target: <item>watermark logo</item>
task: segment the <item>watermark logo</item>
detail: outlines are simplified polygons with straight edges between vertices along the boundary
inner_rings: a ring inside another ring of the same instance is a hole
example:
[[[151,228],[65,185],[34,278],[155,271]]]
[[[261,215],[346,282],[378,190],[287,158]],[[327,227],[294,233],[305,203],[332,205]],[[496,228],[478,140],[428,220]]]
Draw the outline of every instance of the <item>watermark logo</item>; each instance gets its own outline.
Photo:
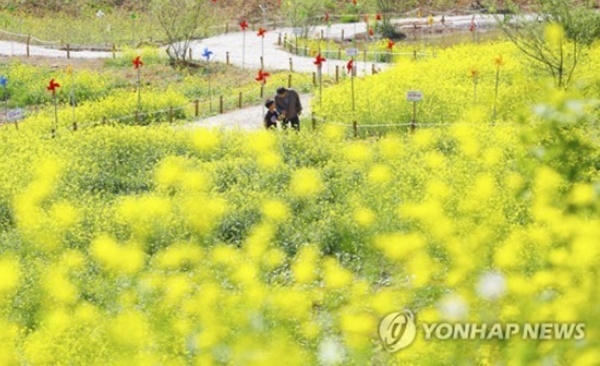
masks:
[[[472,323],[458,323],[443,322],[439,323],[424,323],[420,324],[423,335],[424,341],[467,340],[507,340],[511,339],[532,340],[580,340],[585,338],[585,323]],[[383,318],[379,325],[379,335],[386,351],[393,353],[405,348],[415,340],[417,333],[417,326],[414,314],[408,310],[401,312],[396,312],[389,314]]]
[[[392,313],[383,318],[379,325],[379,335],[384,347],[388,352],[393,353],[410,345],[414,340],[416,336],[416,328],[414,314],[408,310],[405,311]]]

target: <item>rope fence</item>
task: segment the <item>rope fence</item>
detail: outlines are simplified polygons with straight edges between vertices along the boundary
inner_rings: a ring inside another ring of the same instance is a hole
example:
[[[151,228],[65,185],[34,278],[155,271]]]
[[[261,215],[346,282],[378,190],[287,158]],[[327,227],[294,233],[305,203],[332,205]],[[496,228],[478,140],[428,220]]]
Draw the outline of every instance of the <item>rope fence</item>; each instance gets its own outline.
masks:
[[[70,51],[102,51],[115,53],[122,48],[121,45],[131,45],[138,46],[147,44],[163,46],[169,43],[165,40],[158,40],[150,38],[134,40],[130,39],[120,39],[105,43],[78,43],[61,40],[45,40],[28,33],[21,33],[0,29],[0,38],[10,41],[18,41],[26,44],[26,56],[30,54],[29,46],[40,46],[52,49],[65,51],[70,58]],[[253,32],[260,26],[270,26],[274,29],[287,27],[309,29],[313,27],[328,25],[323,14],[306,18],[302,24],[295,23],[285,18],[272,18],[268,20],[258,17],[248,19],[250,28]],[[455,8],[442,12],[433,12],[423,8],[416,8],[406,12],[386,13],[384,14],[395,22],[407,17],[417,15],[426,16],[430,14],[437,16],[443,16],[479,14],[481,11],[466,8]],[[216,25],[197,30],[193,39],[201,39],[209,35],[226,34],[233,31],[240,31],[237,23],[228,22],[221,25]],[[352,23],[363,22],[364,17],[374,18],[376,14],[353,13],[355,14],[328,14],[329,21]],[[417,24],[413,21],[409,27],[413,27],[412,23]],[[344,39],[343,32],[340,39]],[[424,22],[428,20],[423,18]]]

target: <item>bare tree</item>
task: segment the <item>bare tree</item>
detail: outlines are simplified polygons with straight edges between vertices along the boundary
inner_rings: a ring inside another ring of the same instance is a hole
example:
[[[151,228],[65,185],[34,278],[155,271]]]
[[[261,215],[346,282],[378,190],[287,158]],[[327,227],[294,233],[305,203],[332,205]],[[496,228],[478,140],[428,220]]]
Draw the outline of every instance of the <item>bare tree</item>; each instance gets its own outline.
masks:
[[[557,88],[567,88],[572,80],[580,59],[586,52],[595,39],[600,38],[600,15],[583,2],[567,0],[536,0],[534,6],[535,15],[528,15],[520,14],[513,17],[498,19],[505,33],[518,49],[539,65],[551,75]]]
[[[192,41],[196,38],[202,26],[207,26],[208,19],[207,2],[204,0],[152,0],[152,10],[155,16],[167,37],[168,44],[166,52],[174,65],[185,64],[189,62],[188,57],[188,50]]]

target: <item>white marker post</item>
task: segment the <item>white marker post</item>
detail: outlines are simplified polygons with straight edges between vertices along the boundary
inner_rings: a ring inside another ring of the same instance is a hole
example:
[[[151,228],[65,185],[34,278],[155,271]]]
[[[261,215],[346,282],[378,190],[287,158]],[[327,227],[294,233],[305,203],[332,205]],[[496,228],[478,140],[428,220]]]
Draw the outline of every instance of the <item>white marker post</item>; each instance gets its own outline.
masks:
[[[413,115],[411,123],[411,132],[414,132],[416,128],[417,103],[422,101],[423,97],[423,93],[420,91],[408,91],[407,93],[406,100],[413,103]]]

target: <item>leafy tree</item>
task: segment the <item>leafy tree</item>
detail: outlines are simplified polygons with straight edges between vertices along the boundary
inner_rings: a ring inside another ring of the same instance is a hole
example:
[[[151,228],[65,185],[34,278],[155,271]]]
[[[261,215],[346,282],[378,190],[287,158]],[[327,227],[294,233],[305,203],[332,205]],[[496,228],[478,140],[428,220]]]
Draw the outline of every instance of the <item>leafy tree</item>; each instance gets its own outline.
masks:
[[[520,14],[514,17],[505,17],[499,20],[505,33],[516,46],[551,75],[557,88],[567,88],[572,80],[574,72],[580,62],[580,58],[584,56],[593,42],[600,37],[600,14],[592,10],[587,3],[567,0],[534,0],[534,15]]]

